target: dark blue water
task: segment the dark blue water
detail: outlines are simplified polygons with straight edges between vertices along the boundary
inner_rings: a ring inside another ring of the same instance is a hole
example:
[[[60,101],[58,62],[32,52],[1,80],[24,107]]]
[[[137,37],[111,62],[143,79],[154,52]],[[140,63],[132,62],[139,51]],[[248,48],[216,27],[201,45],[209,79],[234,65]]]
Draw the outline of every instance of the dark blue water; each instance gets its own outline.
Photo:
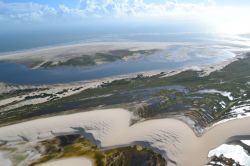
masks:
[[[168,29],[170,32],[165,32],[159,31],[156,33],[149,32],[143,28],[138,31],[132,32],[134,33],[121,31],[116,29],[115,33],[112,28],[112,33],[109,31],[97,31],[93,28],[94,29],[85,29],[81,30],[77,29],[67,29],[65,30],[55,29],[43,31],[35,30],[15,32],[8,32],[4,33],[0,31],[0,53],[3,53],[16,51],[20,51],[37,48],[56,46],[82,42],[95,41],[117,41],[124,40],[128,41],[159,42],[197,42],[197,41],[201,42],[208,41],[208,39],[213,39],[217,37],[212,34],[202,33],[179,33],[173,32]]]
[[[185,67],[193,65],[205,65],[222,61],[235,55],[232,54],[232,53],[224,51],[217,51],[217,55],[214,56],[206,55],[205,56],[206,52],[201,56],[199,51],[192,50],[186,54],[185,53],[185,58],[179,56],[180,52],[176,51],[182,47],[176,47],[158,53],[154,55],[149,56],[134,60],[125,61],[120,61],[112,63],[94,66],[86,68],[80,67],[62,67],[50,69],[30,69],[25,66],[20,64],[8,63],[0,63],[0,82],[20,84],[44,84],[65,83],[77,81],[96,79],[112,76],[132,73],[139,72],[157,70],[174,70]],[[216,55],[216,50],[212,52]]]
[[[123,21],[121,24],[109,24],[106,19],[102,24],[67,25],[63,24],[64,25],[44,26],[34,25],[26,27],[14,27],[4,28],[4,24],[1,28],[0,35],[0,53],[18,51],[37,48],[58,45],[62,45],[74,42],[89,41],[107,41],[124,40],[149,41],[175,42],[179,41],[183,42],[188,41],[199,40],[202,38],[206,39],[215,37],[211,34],[202,33],[198,33],[200,28],[193,25],[191,26],[184,24],[161,23],[161,24],[157,26],[152,23],[148,24],[144,24],[138,23],[130,24]],[[193,33],[182,33],[184,32],[195,32]]]

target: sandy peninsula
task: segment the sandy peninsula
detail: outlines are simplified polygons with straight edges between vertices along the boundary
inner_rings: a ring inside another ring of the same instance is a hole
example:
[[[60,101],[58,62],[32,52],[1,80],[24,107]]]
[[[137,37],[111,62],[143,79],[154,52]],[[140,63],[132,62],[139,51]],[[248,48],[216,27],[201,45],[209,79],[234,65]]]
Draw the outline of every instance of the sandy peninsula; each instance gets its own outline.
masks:
[[[174,45],[175,43],[151,42],[92,42],[88,43],[82,43],[65,45],[61,46],[57,46],[45,48],[40,48],[22,51],[20,52],[14,52],[0,55],[0,61],[24,64],[24,65],[29,66],[33,68],[39,68],[46,63],[58,64],[58,63],[67,61],[67,60],[76,58],[89,55],[87,56],[93,57],[97,53],[108,53],[117,50],[128,50],[134,52],[142,50],[159,50],[168,48],[170,45]],[[106,62],[96,62],[101,64]],[[135,55],[131,57],[138,57]],[[124,58],[127,59],[126,55]]]

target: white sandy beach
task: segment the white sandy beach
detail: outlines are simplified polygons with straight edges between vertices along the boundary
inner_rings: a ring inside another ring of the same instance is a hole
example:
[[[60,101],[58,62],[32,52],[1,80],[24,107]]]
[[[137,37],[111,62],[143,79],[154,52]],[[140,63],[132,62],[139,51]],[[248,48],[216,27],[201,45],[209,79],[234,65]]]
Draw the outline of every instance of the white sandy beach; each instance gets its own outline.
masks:
[[[249,157],[248,153],[242,146],[238,145],[233,145],[223,144],[215,149],[211,150],[208,155],[210,157],[214,156],[218,156],[222,155],[227,158],[229,159],[231,158],[238,162],[239,162],[240,166],[241,165],[247,166],[250,165],[250,155]]]
[[[184,166],[190,165],[195,166],[200,166],[206,164],[209,151],[222,144],[229,138],[236,135],[250,135],[249,125],[250,123],[249,118],[234,120],[215,126],[202,136],[198,138],[191,129],[184,123],[178,120],[172,119],[165,119],[151,120],[138,123],[130,127],[130,121],[132,117],[131,113],[122,109],[109,109],[107,110],[100,110],[67,115],[34,120],[0,128],[0,140],[5,140],[13,143],[15,142],[24,141],[23,138],[33,141],[39,139],[46,139],[54,136],[54,135],[78,133],[84,134],[88,133],[92,133],[95,139],[100,141],[102,147],[110,147],[130,144],[137,142],[148,142],[151,147],[161,150],[163,156],[177,162],[177,165]],[[175,165],[174,163],[170,163],[167,165]]]
[[[0,152],[0,166],[12,166],[12,164],[10,160],[11,159],[8,159],[5,153],[1,151]]]
[[[37,166],[93,166],[93,164],[91,160],[87,158],[82,157],[79,157],[75,158],[71,158],[61,159],[53,161],[51,161]]]

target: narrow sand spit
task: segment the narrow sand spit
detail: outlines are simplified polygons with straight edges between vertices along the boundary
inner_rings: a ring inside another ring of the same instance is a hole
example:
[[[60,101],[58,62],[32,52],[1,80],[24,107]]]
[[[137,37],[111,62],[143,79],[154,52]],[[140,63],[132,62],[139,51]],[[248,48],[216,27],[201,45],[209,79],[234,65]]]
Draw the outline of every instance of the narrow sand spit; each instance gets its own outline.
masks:
[[[73,158],[63,159],[52,161],[39,165],[37,166],[93,166],[93,164],[91,160],[87,158],[81,157],[76,157],[78,158]]]
[[[128,49],[132,51],[142,50],[159,49],[163,49],[175,44],[177,43],[172,42],[174,43],[152,42],[92,42],[88,43],[82,43],[65,45],[46,48],[41,48],[29,50],[18,52],[3,54],[0,56],[0,60],[33,60],[41,59],[42,60],[52,60],[63,59],[68,57],[68,55],[71,55],[71,57],[82,55],[82,53],[89,54],[93,54],[99,52],[107,52],[112,50],[123,49]],[[181,43],[184,44],[186,43]]]
[[[94,141],[101,146],[105,148],[120,146],[124,146],[130,144],[140,143],[150,147],[159,152],[169,161],[168,165],[189,166],[199,166],[207,164],[207,155],[210,150],[224,143],[233,136],[242,135],[250,135],[250,131],[249,127],[250,123],[249,118],[232,120],[213,127],[201,137],[197,137],[191,129],[184,123],[178,120],[172,119],[163,119],[151,120],[135,124],[131,126],[130,121],[133,115],[129,111],[122,109],[107,109],[68,115],[58,116],[25,122],[0,128],[0,140],[12,143],[22,141],[34,141],[40,139],[46,139],[58,135],[79,133]]]

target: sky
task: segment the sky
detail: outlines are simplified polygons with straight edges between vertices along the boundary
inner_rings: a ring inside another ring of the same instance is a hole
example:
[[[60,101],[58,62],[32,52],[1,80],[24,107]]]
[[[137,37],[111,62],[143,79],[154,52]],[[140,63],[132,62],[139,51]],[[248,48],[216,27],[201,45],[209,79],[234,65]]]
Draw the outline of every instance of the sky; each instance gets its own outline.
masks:
[[[241,34],[250,32],[250,25],[249,21],[250,15],[250,0],[165,0],[0,0],[0,20],[1,26],[0,33],[10,30],[16,31],[24,29],[28,29],[39,25],[39,27],[50,28],[51,26],[64,28],[70,26],[77,26],[81,25],[88,26],[109,26],[113,27],[117,25],[122,26],[126,25],[129,29],[130,25],[136,26],[142,25],[145,27],[155,25],[155,27],[163,26],[171,24],[178,24],[183,27],[183,25],[199,27],[201,31],[218,33]],[[190,29],[186,30],[184,27],[182,32],[190,31]]]
[[[11,3],[20,2],[24,3],[27,2],[32,2],[36,3],[45,4],[52,6],[54,6],[54,7],[60,4],[64,4],[68,6],[74,7],[75,5],[76,7],[79,2],[79,0],[3,0],[3,2],[13,2]],[[216,3],[220,5],[250,5],[250,1],[248,0],[217,0]],[[177,0],[177,2],[182,3],[198,3],[202,1],[200,0]],[[167,1],[165,0],[146,0],[143,2],[150,3],[163,3]]]

